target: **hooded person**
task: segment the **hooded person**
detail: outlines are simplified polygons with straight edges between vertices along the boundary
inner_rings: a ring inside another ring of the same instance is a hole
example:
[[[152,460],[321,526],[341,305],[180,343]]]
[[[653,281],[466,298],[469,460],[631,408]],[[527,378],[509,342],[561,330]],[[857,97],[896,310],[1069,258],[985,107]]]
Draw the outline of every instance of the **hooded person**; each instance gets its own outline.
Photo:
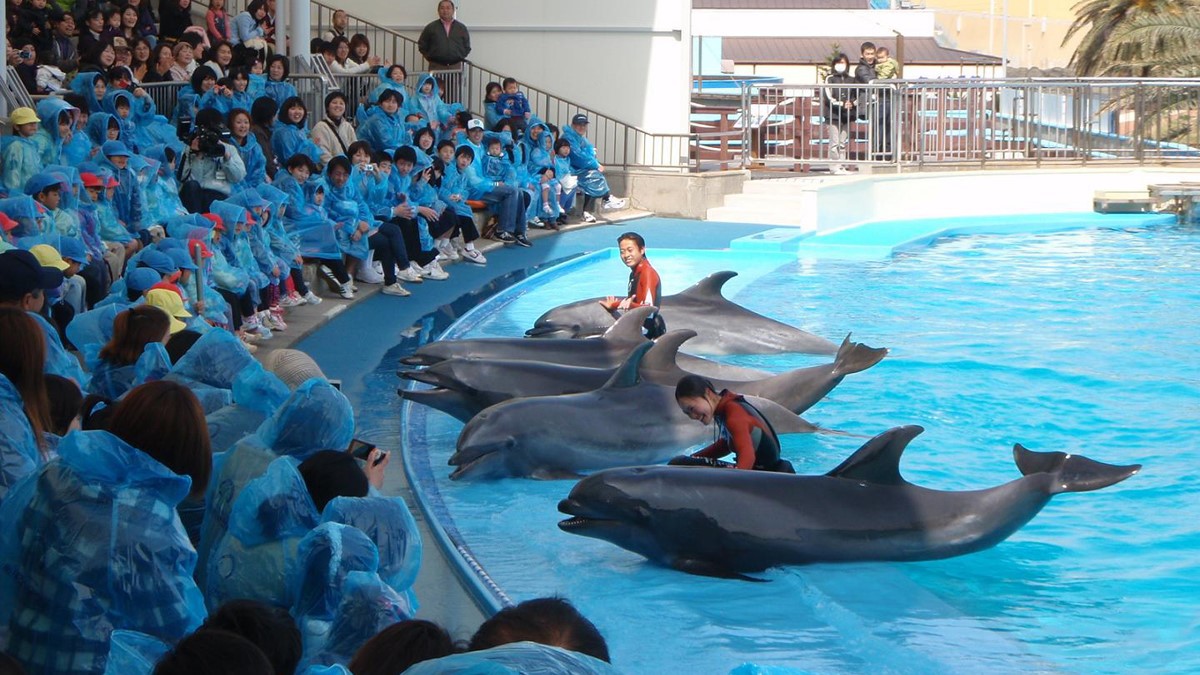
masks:
[[[41,120],[32,108],[23,107],[12,110],[9,120],[15,132],[0,138],[0,154],[3,160],[0,175],[4,186],[10,191],[19,192],[29,178],[43,170],[44,166],[41,149],[34,136],[40,128],[39,124]]]
[[[361,121],[358,133],[359,138],[371,144],[373,148],[390,151],[411,143],[411,135],[404,121],[405,112],[401,109],[403,94],[394,89],[386,89],[378,95],[377,104],[370,109],[366,121]]]
[[[404,81],[407,77],[407,73],[403,65],[397,64],[382,66],[377,69],[376,73],[380,83],[367,95],[366,100],[377,102],[381,93],[386,90],[393,90],[400,93],[402,109],[407,113],[412,111],[411,105],[412,93],[408,88]]]
[[[143,153],[146,158],[155,162],[156,172],[144,187],[146,218],[150,223],[164,223],[173,218],[187,213],[180,199],[180,187],[177,181],[175,168],[185,146],[176,139],[168,144],[157,144],[147,147]]]
[[[371,212],[365,198],[358,189],[355,173],[358,169],[352,166],[348,158],[340,155],[333,158],[326,167],[324,177],[326,188],[326,208],[330,218],[337,224],[336,233],[339,246],[344,254],[360,260],[366,260],[369,254],[369,237],[378,229],[378,224]]]
[[[64,148],[69,139],[76,133],[76,124],[79,111],[61,98],[48,96],[37,104],[37,116],[41,119],[40,123],[41,127],[33,137],[40,149],[42,163],[46,166],[53,165],[72,164],[64,155]]]
[[[121,128],[120,123],[115,116],[105,112],[97,112],[89,116],[85,131],[95,150],[95,155],[99,155],[100,148],[109,140],[119,140],[121,136]],[[115,139],[110,134],[110,130],[115,130]],[[100,157],[96,157],[97,162]]]
[[[264,473],[272,461],[279,457],[290,457],[302,461],[320,450],[348,447],[353,436],[354,420],[352,408],[344,396],[326,380],[314,378],[299,386],[276,411],[260,425],[254,433],[238,442],[233,449],[215,457],[213,477],[206,499],[206,511],[197,550],[200,557],[197,580],[206,588],[207,562],[216,545],[228,530],[233,504],[247,484]]]
[[[308,112],[304,105],[303,100],[298,97],[294,97],[285,101],[281,107],[275,124],[272,131],[271,143],[274,156],[283,164],[295,154],[301,153],[306,155],[319,165],[321,156],[320,148],[311,140],[307,125]],[[301,112],[292,112],[294,109]]]
[[[70,81],[70,89],[75,93],[80,95],[87,102],[89,111],[94,114],[104,109],[103,100],[108,90],[108,81],[104,74],[96,72],[80,72]]]
[[[444,131],[456,113],[464,109],[460,103],[446,104],[442,99],[438,82],[432,75],[426,74],[420,78],[415,92],[409,99],[410,104],[407,112],[418,114],[428,121],[431,127],[436,131]]]
[[[118,218],[131,233],[136,233],[146,244],[149,240],[148,236],[143,234],[145,227],[143,220],[143,211],[144,197],[138,178],[130,164],[130,159],[133,154],[122,141],[107,141],[101,147],[102,160],[99,164],[110,171],[117,182],[115,193],[112,199]]]
[[[138,268],[129,271],[119,282],[122,286],[122,290],[114,289],[113,301],[77,315],[66,328],[67,338],[77,346],[92,344],[105,344],[112,338],[114,321],[117,314],[132,306],[134,302],[128,295],[133,295],[138,299],[156,283],[160,281],[161,275],[148,268]]]
[[[287,79],[290,73],[290,68],[287,57],[281,54],[277,54],[270,57],[267,61],[265,70],[267,78],[265,85],[266,95],[275,101],[276,105],[281,107],[286,100],[298,96],[297,90]]]

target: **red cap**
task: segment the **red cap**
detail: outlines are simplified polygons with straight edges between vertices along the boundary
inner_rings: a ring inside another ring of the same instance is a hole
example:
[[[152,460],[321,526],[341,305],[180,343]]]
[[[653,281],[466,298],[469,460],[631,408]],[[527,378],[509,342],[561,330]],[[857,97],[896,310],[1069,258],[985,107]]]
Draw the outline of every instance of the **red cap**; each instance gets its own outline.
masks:
[[[9,232],[18,227],[19,223],[8,216],[8,215],[0,211],[0,228],[2,228],[4,232]]]
[[[246,220],[247,224],[251,225],[255,225],[258,221],[253,212],[249,210],[246,210]]]
[[[201,258],[213,258],[213,253],[203,241],[197,239],[193,239],[188,242],[189,253],[194,258],[199,251]]]
[[[116,187],[120,184],[119,180],[114,177],[110,175],[107,179],[105,186],[107,188],[111,188]]]
[[[82,182],[85,187],[104,187],[104,182],[97,174],[90,172],[84,172],[80,174],[80,176]]]
[[[146,290],[163,289],[171,291],[179,295],[182,300],[183,296],[182,290],[175,284],[168,281],[161,281],[149,287],[151,288]],[[176,277],[179,275],[176,272]]]
[[[223,219],[218,215],[214,213],[206,213],[201,215],[213,223],[213,228],[222,231],[226,231],[226,228]]]

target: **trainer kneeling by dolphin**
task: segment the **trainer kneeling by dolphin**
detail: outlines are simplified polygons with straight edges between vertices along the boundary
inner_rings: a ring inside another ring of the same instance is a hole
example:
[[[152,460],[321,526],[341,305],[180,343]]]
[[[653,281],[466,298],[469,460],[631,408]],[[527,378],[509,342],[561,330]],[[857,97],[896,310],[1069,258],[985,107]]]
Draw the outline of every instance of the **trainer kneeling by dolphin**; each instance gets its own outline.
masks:
[[[675,388],[675,401],[684,414],[706,426],[715,422],[717,429],[717,440],[692,455],[673,458],[668,464],[675,465],[749,469],[787,473],[795,473],[791,463],[780,457],[780,442],[774,430],[759,410],[743,397],[728,390],[716,391],[711,381],[696,375],[687,375],[680,379]],[[736,464],[719,459],[731,453],[736,454]]]

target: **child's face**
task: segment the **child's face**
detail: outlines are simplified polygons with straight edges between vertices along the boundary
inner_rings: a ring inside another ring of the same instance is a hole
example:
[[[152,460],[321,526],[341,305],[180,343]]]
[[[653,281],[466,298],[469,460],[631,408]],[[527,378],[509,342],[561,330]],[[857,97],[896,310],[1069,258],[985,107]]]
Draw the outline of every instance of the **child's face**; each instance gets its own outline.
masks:
[[[93,89],[95,97],[99,100],[104,98],[107,93],[107,84],[105,80],[97,78],[94,83]]]
[[[438,152],[439,157],[442,159],[445,164],[450,164],[453,160],[453,153],[454,151],[452,146],[443,146]]]
[[[52,211],[58,209],[61,202],[61,188],[55,188],[53,189],[48,189],[38,195],[39,201],[48,209]]]
[[[119,127],[111,126],[107,129],[107,136],[108,140],[119,140],[120,131]]]
[[[207,78],[202,79],[201,86],[201,92],[209,92],[214,88],[216,84],[216,80],[213,78],[209,78],[205,77]]]
[[[395,167],[401,176],[407,176],[411,171],[413,167],[412,162],[402,159],[395,163]]]
[[[420,89],[421,93],[427,95],[431,95],[433,87],[432,82],[427,81],[422,84]]]
[[[458,156],[455,158],[457,167],[461,170],[465,170],[472,163],[472,158],[468,155],[463,154]]]
[[[381,102],[380,106],[387,114],[393,114],[397,112],[399,108],[399,105],[395,97],[388,97]]]
[[[554,174],[553,170],[547,170],[542,173],[540,181],[542,184],[546,184],[554,180]]]
[[[101,188],[97,186],[89,186],[85,188],[89,198],[93,202],[99,201]]]
[[[32,122],[20,125],[17,128],[21,136],[28,138],[35,134],[37,131],[39,123],[35,122]]]
[[[122,104],[117,104],[116,109],[117,116],[123,119],[127,119],[130,113],[130,109],[129,104],[126,103]]]
[[[124,156],[111,156],[107,158],[116,168],[120,170],[124,170],[128,163],[128,157]]]
[[[105,190],[106,200],[112,201],[115,195],[116,185],[111,187],[106,187]]]
[[[502,153],[502,148],[500,143],[496,142],[488,145],[487,150],[488,155],[494,157],[499,157]]]
[[[337,188],[343,187],[346,183],[349,177],[348,173],[344,168],[339,166],[329,171],[328,176],[330,184]]]
[[[570,152],[570,145],[564,145],[558,148],[557,153],[560,156],[565,157],[569,156]]]
[[[514,82],[510,83],[504,87],[504,93],[509,94],[516,94],[518,90],[518,84]]]
[[[314,205],[321,206],[323,203],[325,198],[325,194],[323,189],[315,192],[313,199]]]
[[[380,174],[384,176],[389,176],[393,168],[392,162],[384,160],[377,163],[377,168]]]
[[[237,114],[232,121],[231,131],[234,135],[240,138],[245,137],[249,134],[250,128],[250,120],[245,114]]]
[[[368,152],[360,148],[353,153],[352,160],[354,164],[359,165],[369,164],[370,160],[370,156]]]
[[[310,177],[311,173],[309,168],[304,165],[289,168],[289,172],[296,181],[300,183],[306,182]]]

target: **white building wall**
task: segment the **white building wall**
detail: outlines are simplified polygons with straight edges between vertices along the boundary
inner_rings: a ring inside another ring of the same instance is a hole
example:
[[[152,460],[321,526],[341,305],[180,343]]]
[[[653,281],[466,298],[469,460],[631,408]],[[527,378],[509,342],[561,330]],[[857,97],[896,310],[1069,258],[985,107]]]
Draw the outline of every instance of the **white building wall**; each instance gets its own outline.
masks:
[[[890,36],[895,31],[909,37],[934,37],[935,15],[932,11],[912,10],[740,10],[693,10],[692,15],[692,34],[700,36],[745,37],[813,37],[845,35],[850,36]]]
[[[691,53],[690,0],[606,0],[603,4],[585,0],[458,0],[457,17],[470,29],[472,45],[471,61],[485,68],[517,78],[521,82],[653,133],[686,133],[688,129]],[[393,28],[415,40],[423,26],[436,18],[436,1],[413,3],[385,3],[374,0],[344,0],[338,4],[351,14]]]

